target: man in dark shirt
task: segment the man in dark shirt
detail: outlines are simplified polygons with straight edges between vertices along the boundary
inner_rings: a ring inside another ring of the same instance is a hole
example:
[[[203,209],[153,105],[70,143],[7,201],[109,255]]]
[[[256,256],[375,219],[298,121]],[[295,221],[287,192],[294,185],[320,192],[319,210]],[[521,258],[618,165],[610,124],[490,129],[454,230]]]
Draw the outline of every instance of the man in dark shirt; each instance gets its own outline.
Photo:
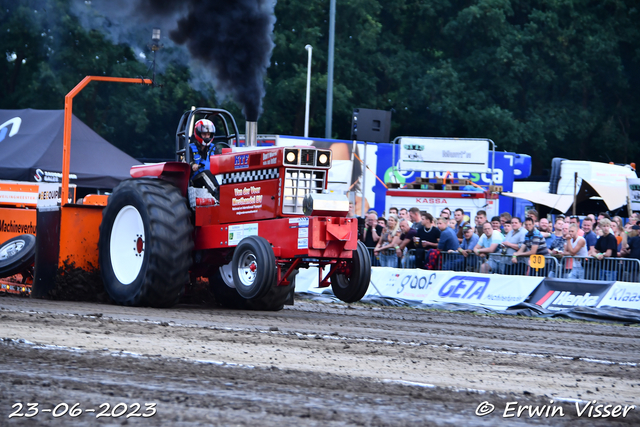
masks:
[[[417,237],[417,231],[409,225],[409,221],[404,218],[400,220],[400,228],[402,232],[400,239],[400,245],[396,247],[396,252],[399,258],[403,258],[403,268],[413,268],[415,264],[415,252],[409,252],[417,248],[415,241]],[[404,249],[407,248],[407,253],[404,257]]]
[[[438,240],[440,237],[440,231],[433,222],[433,217],[430,213],[422,212],[422,220],[421,227],[418,228],[418,236],[420,239],[420,243],[423,248],[428,249],[433,249],[437,248],[438,244]]]
[[[640,230],[640,226],[634,224],[629,231],[627,243],[628,243],[628,247],[623,250],[623,255],[631,259],[635,259],[640,260],[640,238],[639,234]],[[634,282],[638,282],[639,277],[638,276],[640,272],[634,270],[638,269],[631,268],[629,272],[630,275],[626,281]]]
[[[611,222],[608,218],[604,218],[598,222],[603,233],[603,234],[597,241],[593,247],[589,249],[589,255],[601,261],[597,268],[600,272],[598,280],[616,281],[617,274],[615,270],[616,266],[613,260],[607,260],[603,258],[613,258],[617,256],[617,241],[610,228]]]
[[[425,212],[421,212],[421,216],[422,220],[420,225],[417,230],[417,236],[419,239],[419,248],[415,250],[416,256],[416,267],[420,268],[424,268],[426,260],[425,255],[428,250],[437,248],[440,231],[433,223],[433,216],[429,213]]]
[[[585,239],[588,250],[595,245],[597,240],[598,240],[597,236],[593,231],[593,220],[589,217],[585,217],[582,222],[582,229],[584,233],[583,236]]]
[[[454,217],[456,221],[456,226],[454,231],[460,243],[464,239],[464,235],[463,228],[469,224],[464,220],[464,210],[458,207],[454,212]]]
[[[372,212],[367,215],[365,223],[365,227],[364,232],[361,238],[366,247],[374,249],[383,231],[383,227],[378,224],[378,217],[376,213]]]
[[[448,221],[443,218],[438,218],[436,223],[438,228],[440,231],[440,239],[438,245],[438,249],[441,253],[442,265],[442,270],[451,270],[458,271],[463,267],[464,258],[457,251],[459,247],[459,242],[453,229],[448,226]]]
[[[628,242],[628,258],[636,259],[640,260],[640,235],[639,237],[640,226],[634,224],[631,228],[627,242]]]

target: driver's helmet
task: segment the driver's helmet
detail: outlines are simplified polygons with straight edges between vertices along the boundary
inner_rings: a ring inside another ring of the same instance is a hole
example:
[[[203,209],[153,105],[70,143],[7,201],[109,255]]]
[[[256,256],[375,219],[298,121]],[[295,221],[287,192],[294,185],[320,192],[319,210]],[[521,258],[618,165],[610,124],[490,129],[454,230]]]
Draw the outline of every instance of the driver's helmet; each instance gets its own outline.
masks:
[[[206,119],[202,119],[195,123],[195,130],[194,135],[196,140],[199,145],[205,146],[209,146],[215,134],[215,127],[213,123],[209,120]],[[206,133],[206,132],[210,133],[210,137],[206,138],[206,139],[202,137],[202,133]]]

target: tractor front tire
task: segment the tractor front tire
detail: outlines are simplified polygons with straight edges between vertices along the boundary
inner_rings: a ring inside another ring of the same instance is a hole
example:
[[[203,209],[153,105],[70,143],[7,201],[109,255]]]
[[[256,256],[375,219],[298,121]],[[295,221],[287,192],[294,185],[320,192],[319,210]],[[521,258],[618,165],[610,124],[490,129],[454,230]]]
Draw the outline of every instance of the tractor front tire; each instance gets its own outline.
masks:
[[[226,282],[230,278],[224,277],[225,271],[223,266],[217,270],[209,279],[211,293],[213,294],[218,305],[225,308],[245,310],[268,311],[278,311],[283,309],[285,304],[290,297],[295,288],[295,280],[298,270],[294,270],[289,277],[290,285],[286,286],[278,286],[275,281],[265,295],[251,299],[246,299],[242,297],[234,287],[229,286]]]
[[[193,247],[192,234],[193,228],[190,221],[190,212],[184,198],[178,188],[168,182],[158,179],[132,179],[121,182],[114,190],[103,213],[99,239],[99,264],[105,289],[114,302],[121,305],[136,306],[169,307],[176,304],[189,280],[189,270],[191,263],[191,252]]]
[[[366,293],[370,283],[371,273],[371,262],[368,250],[362,241],[358,241],[357,251],[353,251],[353,255],[350,276],[344,274],[338,273],[331,279],[332,289],[336,297],[345,302],[350,303],[360,301]]]
[[[237,292],[244,298],[248,300],[262,297],[268,293],[276,281],[276,263],[273,251],[268,241],[262,237],[258,236],[250,236],[241,240],[234,252],[232,260],[232,268],[233,280]]]
[[[291,283],[286,286],[278,286],[276,280],[264,296],[257,298],[247,300],[247,304],[250,309],[258,311],[278,311],[283,309],[285,304],[289,299],[295,288],[295,277],[298,273],[298,270],[294,270],[288,279]]]

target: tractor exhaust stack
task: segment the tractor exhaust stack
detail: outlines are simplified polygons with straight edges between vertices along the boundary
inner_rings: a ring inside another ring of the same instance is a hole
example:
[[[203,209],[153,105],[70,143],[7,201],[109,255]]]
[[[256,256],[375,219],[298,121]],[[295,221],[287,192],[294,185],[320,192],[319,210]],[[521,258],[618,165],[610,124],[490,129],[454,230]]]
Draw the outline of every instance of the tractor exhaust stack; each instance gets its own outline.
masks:
[[[246,139],[245,143],[247,147],[257,147],[257,121],[246,121]]]

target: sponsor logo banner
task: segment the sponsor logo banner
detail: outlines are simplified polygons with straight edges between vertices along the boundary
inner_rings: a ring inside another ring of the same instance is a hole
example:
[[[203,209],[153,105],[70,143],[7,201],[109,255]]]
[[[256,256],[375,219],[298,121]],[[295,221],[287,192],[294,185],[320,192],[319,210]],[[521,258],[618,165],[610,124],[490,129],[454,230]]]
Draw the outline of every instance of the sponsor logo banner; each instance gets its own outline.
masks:
[[[479,274],[481,273],[448,272],[449,276],[444,280],[433,281],[430,294],[422,301],[426,304],[439,303],[462,303],[487,307],[497,309],[504,309],[525,301],[531,293],[541,282],[543,278],[539,277],[519,277],[515,281],[513,276]],[[438,278],[444,279],[443,275]]]
[[[367,294],[417,301],[423,301],[429,294],[431,289],[435,283],[439,283],[445,280],[449,276],[450,272],[446,271],[431,271],[415,269],[400,269],[384,267],[372,267],[371,284]]]
[[[19,130],[21,125],[22,119],[19,117],[15,117],[8,120],[0,125],[0,142],[4,141],[7,136],[11,137],[15,135]]]
[[[608,306],[620,308],[628,308],[640,310],[640,283],[615,282],[603,298],[599,302],[597,307],[601,307]]]
[[[33,177],[36,182],[62,182],[62,173],[60,172],[43,171],[42,169],[36,169]],[[77,175],[72,173],[69,174],[69,179],[77,179]]]
[[[576,282],[569,279],[545,279],[531,296],[530,301],[546,309],[554,311],[569,309],[575,307],[597,307],[612,286],[614,282]]]

